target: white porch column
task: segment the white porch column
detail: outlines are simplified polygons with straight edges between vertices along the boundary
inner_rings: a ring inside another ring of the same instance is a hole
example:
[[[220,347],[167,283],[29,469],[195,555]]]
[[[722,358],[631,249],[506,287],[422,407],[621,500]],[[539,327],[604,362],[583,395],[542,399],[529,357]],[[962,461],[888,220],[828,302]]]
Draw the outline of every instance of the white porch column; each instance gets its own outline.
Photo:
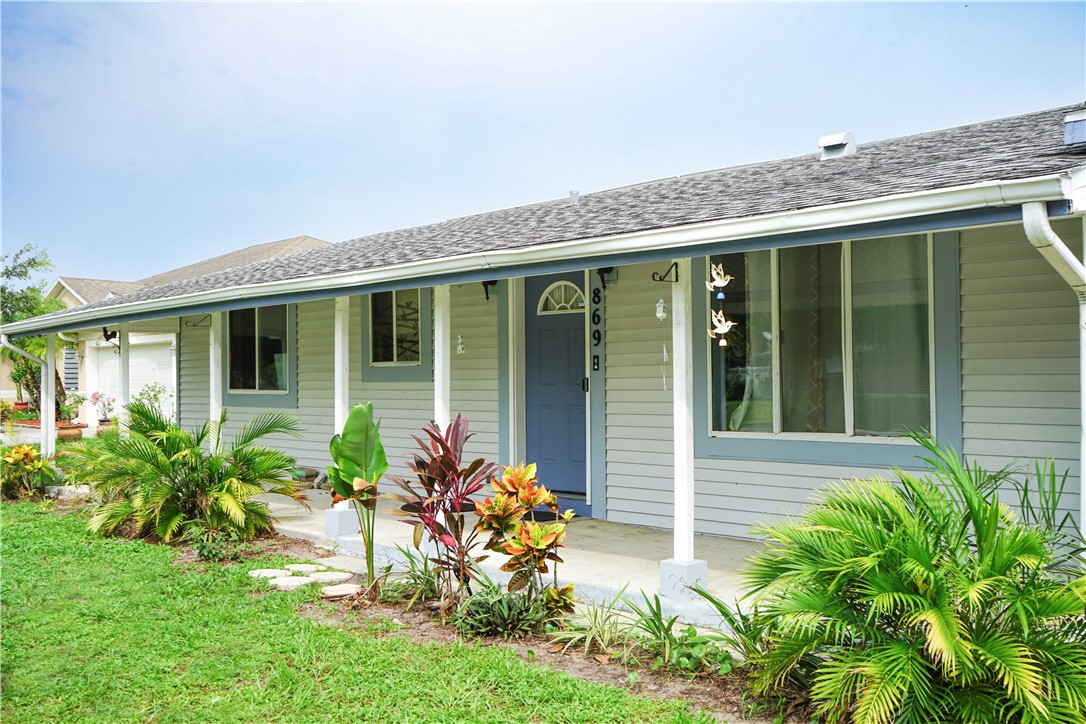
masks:
[[[686,588],[695,583],[705,585],[707,578],[707,562],[694,559],[694,460],[693,437],[693,391],[692,283],[690,259],[678,259],[677,264],[677,280],[672,287],[673,428],[674,442],[674,557],[661,563],[661,595],[668,598],[691,601],[696,596]]]
[[[86,376],[86,390],[88,394],[97,391],[101,391],[98,347],[94,347],[93,340],[85,340],[84,345],[84,368]],[[88,412],[87,419],[88,424],[93,426],[97,429],[98,421],[97,408],[88,402],[87,408]]]
[[[212,312],[209,333],[209,420],[218,421],[222,412],[223,402],[223,369],[222,336],[223,312]]]
[[[56,334],[46,334],[46,347],[45,364],[41,372],[40,409],[39,413],[40,425],[40,446],[42,457],[48,457],[55,453],[56,433],[56,415],[55,411],[56,395]]]
[[[434,320],[434,421],[443,432],[448,428],[451,416],[451,379],[450,375],[451,357],[451,326],[450,289],[449,285],[436,285],[433,290]]]
[[[350,297],[336,297],[335,301],[333,366],[334,364],[334,430],[337,434],[342,431],[349,412],[350,389],[349,370],[349,345]]]
[[[127,422],[128,416],[124,409],[131,401],[130,378],[130,360],[129,327],[127,322],[121,322],[118,327],[119,359],[119,402],[122,418]]]

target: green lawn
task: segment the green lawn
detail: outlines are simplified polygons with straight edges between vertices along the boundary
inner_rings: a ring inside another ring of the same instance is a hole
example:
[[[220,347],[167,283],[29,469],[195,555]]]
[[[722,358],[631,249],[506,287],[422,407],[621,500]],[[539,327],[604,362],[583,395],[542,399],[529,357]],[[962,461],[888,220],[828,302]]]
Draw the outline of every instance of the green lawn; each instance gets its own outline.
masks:
[[[252,595],[263,587],[246,576],[247,569],[270,566],[276,559],[251,561],[236,567],[185,571],[171,564],[176,551],[168,547],[97,537],[85,531],[85,519],[73,514],[42,514],[30,503],[0,507],[0,550],[2,565],[2,711],[4,722],[145,721],[315,722],[320,721],[467,722],[687,721],[679,703],[636,698],[619,689],[586,683],[521,661],[501,648],[464,645],[422,645],[398,636],[377,638],[361,628],[341,630],[296,615],[298,604],[314,597],[314,591]]]

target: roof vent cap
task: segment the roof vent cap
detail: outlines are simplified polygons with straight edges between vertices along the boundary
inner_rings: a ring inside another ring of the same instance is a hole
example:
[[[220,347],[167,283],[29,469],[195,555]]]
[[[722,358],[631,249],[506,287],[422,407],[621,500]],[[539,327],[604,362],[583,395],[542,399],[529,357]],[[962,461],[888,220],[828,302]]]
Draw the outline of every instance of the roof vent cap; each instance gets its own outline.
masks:
[[[1082,143],[1086,142],[1086,110],[1080,110],[1065,114],[1064,120],[1064,145],[1068,145]]]
[[[570,190],[569,199],[570,203],[575,205],[579,203],[579,191]]]
[[[854,154],[856,150],[855,140],[850,131],[822,136],[819,140],[818,144],[822,151],[820,160],[829,160]]]

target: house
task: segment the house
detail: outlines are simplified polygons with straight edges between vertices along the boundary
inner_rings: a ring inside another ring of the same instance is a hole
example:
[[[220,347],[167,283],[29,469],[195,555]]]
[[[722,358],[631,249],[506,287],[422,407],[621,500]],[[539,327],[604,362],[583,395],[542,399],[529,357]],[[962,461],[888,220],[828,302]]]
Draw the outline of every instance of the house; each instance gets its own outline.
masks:
[[[827,479],[884,474],[889,467],[919,468],[916,445],[898,435],[903,428],[927,429],[981,463],[995,467],[1049,455],[1070,472],[1067,506],[1083,521],[1080,488],[1086,275],[1081,263],[1086,197],[1086,105],[1074,106],[860,145],[847,134],[822,137],[820,153],[669,178],[373,235],[231,270],[164,284],[5,327],[10,336],[164,324],[178,330],[180,420],[191,427],[228,408],[235,427],[261,409],[287,409],[306,426],[303,438],[278,441],[303,464],[326,465],[327,442],[354,403],[374,401],[391,461],[400,461],[422,423],[464,413],[476,434],[471,452],[499,462],[536,461],[543,482],[583,515],[674,530],[674,555],[661,564],[662,591],[705,576],[693,550],[693,532],[743,537],[760,518],[796,511]]]
[[[59,299],[68,309],[98,302],[136,291],[226,270],[311,249],[329,246],[327,242],[308,236],[300,236],[282,240],[254,245],[132,282],[60,276],[46,292],[46,299]],[[161,385],[172,400],[176,395],[177,384],[176,347],[178,328],[177,320],[156,320],[132,326],[129,336],[130,345],[128,395],[132,396],[151,383]],[[115,338],[107,340],[101,329],[81,330],[73,345],[63,348],[62,379],[66,390],[98,391],[120,400],[120,349]],[[90,403],[85,403],[80,419],[96,426],[97,415]]]

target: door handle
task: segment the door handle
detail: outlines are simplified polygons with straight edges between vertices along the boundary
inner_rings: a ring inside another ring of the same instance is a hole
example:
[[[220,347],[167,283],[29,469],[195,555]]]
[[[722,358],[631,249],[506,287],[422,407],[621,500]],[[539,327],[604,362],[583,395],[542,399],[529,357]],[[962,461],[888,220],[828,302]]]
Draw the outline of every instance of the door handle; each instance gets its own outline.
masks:
[[[589,379],[588,377],[584,377],[582,381],[582,387],[583,391],[587,393],[589,390]]]

